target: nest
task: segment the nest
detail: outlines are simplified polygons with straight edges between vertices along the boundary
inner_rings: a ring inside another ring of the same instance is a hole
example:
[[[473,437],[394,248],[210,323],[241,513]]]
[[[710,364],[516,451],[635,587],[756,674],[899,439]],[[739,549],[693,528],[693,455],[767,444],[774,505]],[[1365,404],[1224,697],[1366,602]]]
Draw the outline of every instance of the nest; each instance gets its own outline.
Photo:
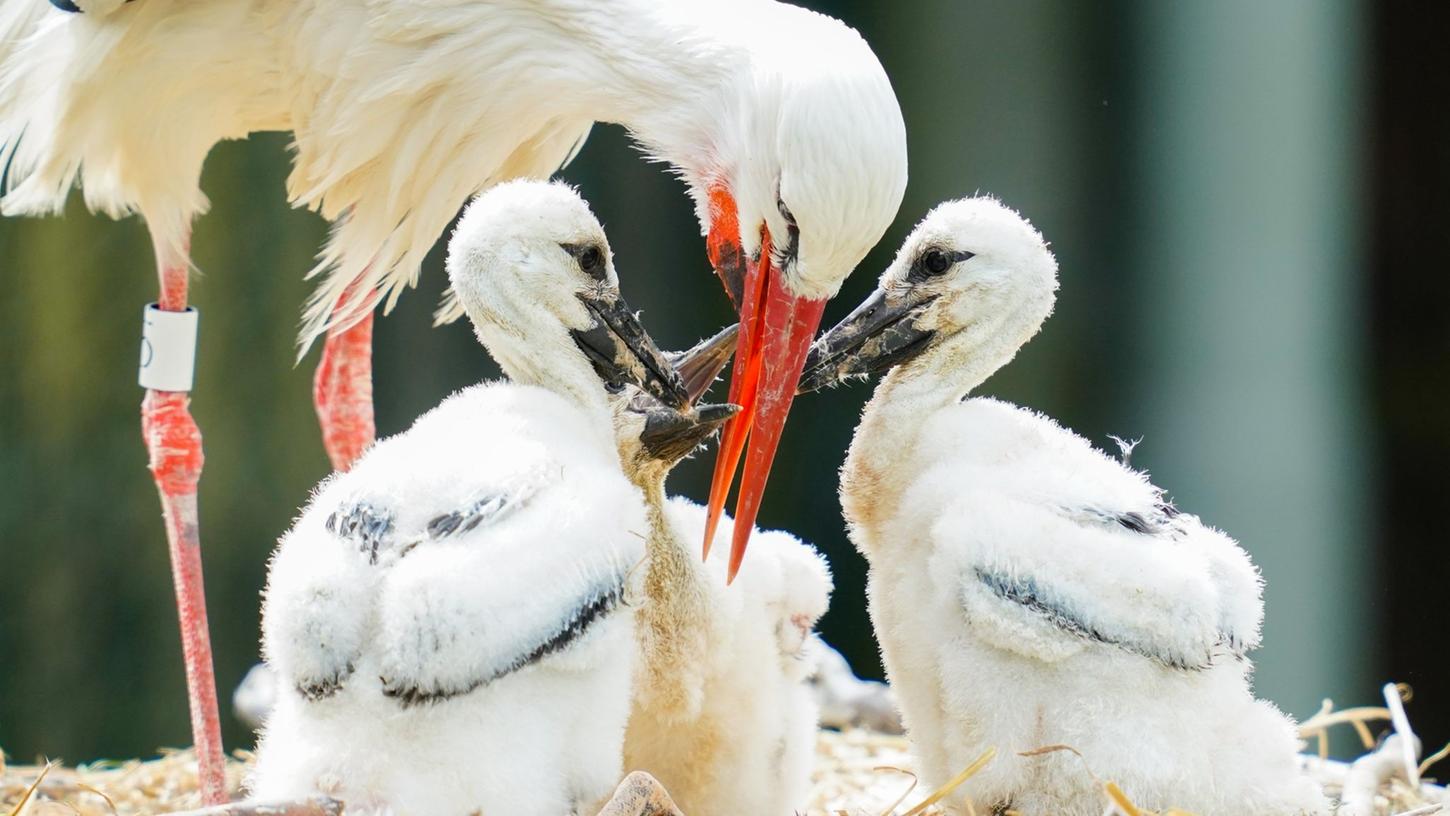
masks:
[[[70,768],[57,763],[7,766],[0,756],[0,816],[128,816],[190,810],[202,806],[198,784],[196,757],[190,750],[163,751],[159,758],[149,760],[103,761]],[[250,755],[240,752],[226,764],[228,791],[239,791]]]
[[[57,764],[5,766],[0,757],[0,816],[127,816],[184,811],[200,807],[195,756],[189,751],[170,751],[155,760],[93,763],[71,769]],[[1411,784],[1404,761],[1416,761],[1415,778],[1450,752],[1450,745],[1420,762],[1417,755],[1403,754],[1394,739],[1376,742],[1368,722],[1402,720],[1403,709],[1396,710],[1402,692],[1396,693],[1385,708],[1359,708],[1336,711],[1329,703],[1301,726],[1301,734],[1316,744],[1318,756],[1306,754],[1303,766],[1322,783],[1330,797],[1358,796],[1363,809],[1355,816],[1430,816],[1450,802],[1444,788],[1431,784]],[[996,750],[988,750],[940,790],[920,792],[906,738],[853,728],[845,731],[823,730],[819,736],[807,816],[941,816],[935,804],[959,789],[970,799],[970,777],[995,759]],[[1351,727],[1367,752],[1353,764],[1327,759],[1330,728]],[[1096,780],[1103,790],[1104,814],[1115,816],[1156,816],[1134,804],[1111,780]],[[236,796],[251,757],[239,751],[227,765],[228,788]],[[1068,746],[1048,746],[1031,753],[1073,749]],[[1397,723],[1399,735],[1410,734],[1407,723]],[[1191,816],[1171,809],[1161,816]]]

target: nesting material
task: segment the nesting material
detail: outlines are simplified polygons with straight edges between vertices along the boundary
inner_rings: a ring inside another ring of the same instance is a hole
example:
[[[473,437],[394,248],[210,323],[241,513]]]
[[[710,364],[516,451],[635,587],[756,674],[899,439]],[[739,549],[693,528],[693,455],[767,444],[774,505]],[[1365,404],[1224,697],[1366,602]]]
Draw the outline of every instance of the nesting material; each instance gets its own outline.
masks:
[[[156,760],[95,763],[77,768],[36,765],[0,766],[0,816],[140,816],[199,808],[195,756],[189,751],[169,751]],[[944,812],[924,803],[935,793],[918,785],[906,738],[860,729],[819,732],[807,816],[939,816]],[[1377,743],[1367,723],[1390,720],[1389,708],[1335,709],[1329,705],[1301,727],[1306,736],[1318,736],[1332,726],[1352,728],[1367,742],[1365,756],[1351,764],[1308,754],[1301,759],[1307,771],[1322,783],[1331,798],[1338,799],[1355,775],[1355,767],[1393,766],[1397,772],[1382,774],[1372,798],[1371,816],[1450,816],[1450,802],[1445,789],[1427,778],[1417,789],[1407,782],[1398,767],[1398,743]],[[1104,813],[1113,816],[1158,816],[1138,808],[1111,780],[1100,780],[1104,793]],[[240,751],[227,765],[228,790],[236,797],[251,756]],[[971,797],[970,767],[961,774],[959,791]],[[1423,759],[1416,770],[1424,776],[1443,751]],[[1045,746],[1043,750],[1072,750],[1065,746]],[[1170,810],[1160,816],[1192,816]],[[992,761],[988,753],[975,766]]]
[[[158,759],[97,762],[73,768],[60,765],[6,765],[0,771],[0,816],[136,816],[194,809],[203,807],[198,787],[196,756],[192,751],[165,751]],[[228,791],[234,795],[239,790],[250,754],[240,753],[227,761],[226,776]],[[33,791],[26,802],[27,791]]]

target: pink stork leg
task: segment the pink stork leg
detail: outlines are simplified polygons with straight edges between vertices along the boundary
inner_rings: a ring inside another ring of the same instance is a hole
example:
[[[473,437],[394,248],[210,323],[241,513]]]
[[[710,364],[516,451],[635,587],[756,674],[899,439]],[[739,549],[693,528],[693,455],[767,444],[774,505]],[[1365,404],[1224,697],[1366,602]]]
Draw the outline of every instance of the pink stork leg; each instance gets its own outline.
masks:
[[[169,545],[182,640],[194,743],[198,758],[200,787],[205,805],[224,803],[227,799],[215,682],[206,608],[198,526],[197,487],[203,464],[201,432],[188,411],[189,393],[148,389],[142,405],[142,430],[149,454],[149,467],[160,493]],[[188,265],[185,256],[157,243],[157,258],[161,289],[158,305],[161,310],[174,312],[186,310]]]
[[[314,403],[323,435],[324,445],[333,466],[337,471],[346,471],[374,440],[375,432],[372,392],[372,343],[373,315],[370,309],[362,320],[348,328],[329,332],[314,379]]]

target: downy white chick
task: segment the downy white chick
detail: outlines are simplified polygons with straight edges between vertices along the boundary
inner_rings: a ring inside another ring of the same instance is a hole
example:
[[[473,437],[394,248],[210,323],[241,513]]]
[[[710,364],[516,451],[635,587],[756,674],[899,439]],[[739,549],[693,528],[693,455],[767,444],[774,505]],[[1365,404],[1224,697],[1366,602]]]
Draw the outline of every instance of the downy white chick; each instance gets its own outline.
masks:
[[[633,617],[621,604],[644,556],[645,511],[640,494],[621,472],[614,440],[608,385],[637,384],[671,407],[685,405],[683,384],[623,302],[603,230],[580,198],[563,185],[519,182],[494,188],[472,203],[449,244],[449,277],[480,337],[511,380],[465,388],[417,420],[408,431],[376,444],[353,468],[322,483],[272,560],[263,616],[264,653],[284,686],[261,740],[250,792],[259,799],[287,799],[320,792],[344,799],[350,813],[540,815],[592,812],[618,781],[634,660]]]
[[[688,816],[785,816],[805,806],[816,737],[817,706],[806,677],[813,665],[803,657],[808,635],[826,609],[832,584],[828,568],[816,549],[783,531],[753,531],[752,557],[727,588],[728,548],[721,544],[703,564],[696,549],[705,525],[705,507],[683,498],[667,498],[664,483],[669,471],[737,410],[734,406],[701,406],[695,415],[677,413],[644,394],[623,393],[616,400],[616,427],[624,471],[644,492],[649,519],[648,560],[635,613],[639,658],[624,752],[626,768],[644,770],[656,777]],[[674,360],[692,399],[705,391],[734,349],[733,326]],[[716,543],[729,541],[732,527],[727,517]]]
[[[915,229],[869,299],[815,343],[801,390],[887,370],[863,414],[841,474],[841,497],[852,540],[869,561],[869,611],[927,784],[943,783],[991,746],[1001,753],[950,800],[957,813],[969,794],[979,812],[1097,816],[1105,806],[1101,790],[1085,769],[1120,784],[1137,805],[1156,811],[1175,807],[1203,816],[1278,816],[1328,812],[1321,790],[1297,770],[1294,723],[1270,704],[1253,698],[1247,652],[1260,642],[1261,579],[1243,550],[1231,538],[1173,507],[1147,478],[1043,415],[995,400],[963,397],[1009,360],[1039,329],[1055,303],[1056,263],[1040,235],[1016,213],[988,197],[942,203]],[[1058,743],[1080,750],[1023,757],[1020,752]]]

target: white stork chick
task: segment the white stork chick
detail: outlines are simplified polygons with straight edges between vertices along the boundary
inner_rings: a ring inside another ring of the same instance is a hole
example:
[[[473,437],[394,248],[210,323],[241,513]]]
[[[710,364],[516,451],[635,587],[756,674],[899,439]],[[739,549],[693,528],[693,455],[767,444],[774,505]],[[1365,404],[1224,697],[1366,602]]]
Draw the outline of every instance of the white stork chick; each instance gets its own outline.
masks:
[[[1105,806],[1101,788],[1087,772],[1118,783],[1137,805],[1156,811],[1174,807],[1204,816],[1276,816],[1328,812],[1321,790],[1296,769],[1296,734],[1289,718],[1251,693],[1247,652],[1260,643],[1261,581],[1245,552],[1228,536],[1175,509],[1147,478],[1041,414],[986,398],[964,399],[1038,331],[1053,307],[1057,264],[1039,234],[1017,214],[989,197],[940,204],[910,235],[872,297],[815,343],[802,390],[889,369],[864,411],[841,474],[841,498],[853,542],[869,561],[870,612],[927,784],[942,784],[991,746],[1001,751],[954,799],[957,813],[968,793],[979,812],[1097,816]],[[1064,744],[1081,751],[1020,756],[1021,751]]]
[[[587,207],[569,188],[557,184],[513,183],[492,189],[470,207],[449,244],[448,273],[481,339],[512,381],[473,386],[449,398],[403,433],[376,444],[352,470],[325,480],[279,547],[271,566],[263,617],[264,652],[284,687],[260,743],[251,793],[262,800],[294,798],[319,792],[346,800],[349,812],[539,814],[591,813],[619,780],[634,657],[633,616],[620,607],[644,554],[645,513],[639,492],[624,476],[616,455],[607,385],[636,384],[671,406],[685,405],[684,386],[620,297],[605,235]]]
[[[696,414],[684,414],[662,406],[648,395],[624,393],[616,399],[616,427],[624,471],[644,492],[649,519],[648,562],[635,615],[639,658],[624,751],[626,768],[647,771],[662,783],[683,812],[692,816],[751,814],[784,816],[805,807],[816,738],[817,707],[806,677],[812,666],[803,656],[808,636],[827,605],[832,586],[828,567],[814,548],[783,531],[754,531],[752,557],[727,589],[728,548],[720,545],[703,564],[696,548],[704,532],[706,508],[683,498],[666,498],[666,475],[737,409],[733,406],[701,406]],[[705,391],[734,348],[734,326],[674,360],[692,399]],[[728,518],[718,537],[726,542],[731,526]]]

